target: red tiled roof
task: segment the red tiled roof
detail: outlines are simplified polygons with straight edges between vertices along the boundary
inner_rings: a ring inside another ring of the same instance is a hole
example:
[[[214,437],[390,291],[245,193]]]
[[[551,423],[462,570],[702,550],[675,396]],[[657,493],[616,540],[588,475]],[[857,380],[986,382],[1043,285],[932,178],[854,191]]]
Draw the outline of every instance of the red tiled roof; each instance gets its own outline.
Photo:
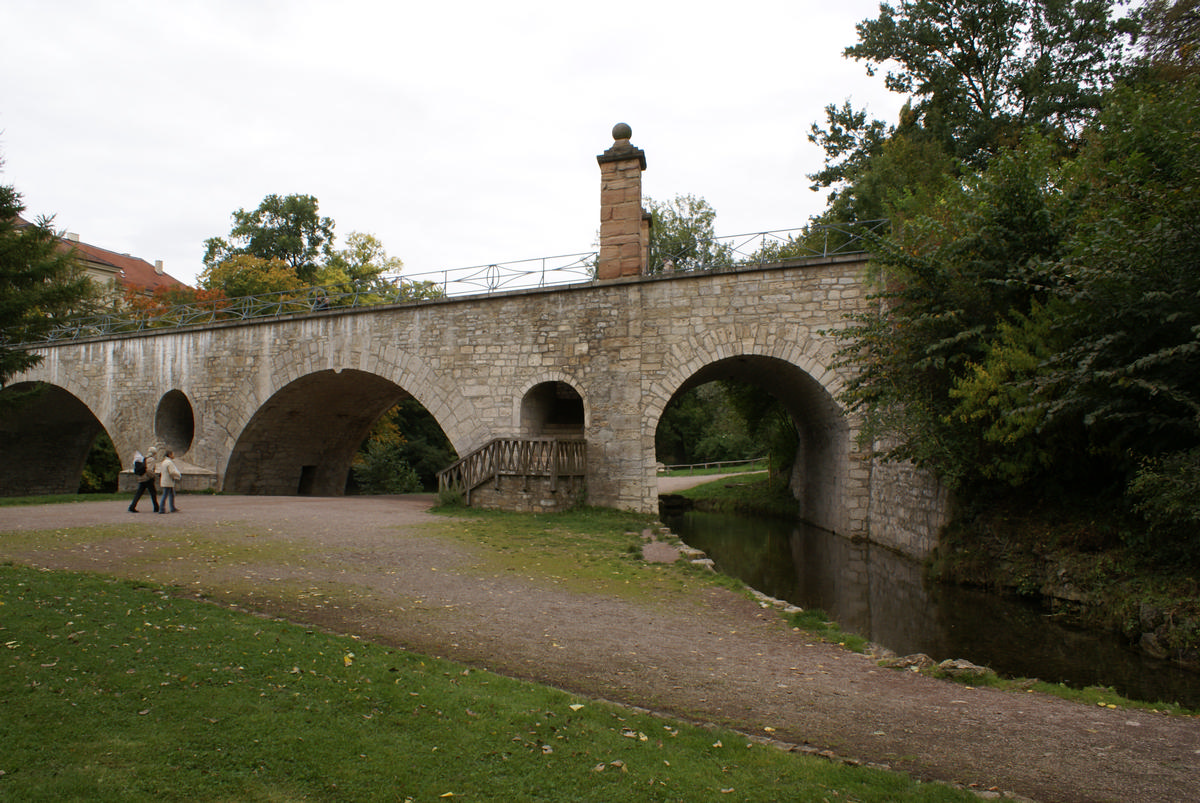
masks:
[[[86,243],[70,240],[64,240],[65,244],[76,251],[84,261],[96,264],[110,266],[117,271],[117,280],[122,286],[143,288],[152,291],[159,287],[182,286],[185,284],[165,273],[156,273],[155,266],[142,259],[125,254],[121,254]]]
[[[121,254],[90,244],[67,238],[60,238],[61,247],[74,250],[82,261],[111,270],[120,285],[129,288],[142,288],[151,292],[160,287],[187,286],[185,283],[165,273],[157,273],[155,266],[142,259],[126,254]],[[33,225],[29,221],[17,215],[17,228]]]

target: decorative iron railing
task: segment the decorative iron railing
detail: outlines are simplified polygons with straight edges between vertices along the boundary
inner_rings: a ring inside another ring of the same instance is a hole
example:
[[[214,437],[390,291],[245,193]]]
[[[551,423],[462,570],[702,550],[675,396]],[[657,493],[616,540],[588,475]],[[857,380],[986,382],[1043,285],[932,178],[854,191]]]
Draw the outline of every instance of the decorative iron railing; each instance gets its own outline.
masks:
[[[473,491],[490,480],[498,490],[501,476],[528,477],[549,477],[551,491],[555,489],[560,478],[586,476],[586,440],[580,439],[533,438],[498,438],[490,441],[438,473],[439,493],[448,492],[461,494],[469,506]]]
[[[151,312],[127,310],[66,320],[33,344],[231,321],[239,321],[399,303],[410,303],[442,298],[585,283],[595,280],[597,251],[437,271],[382,276],[374,280],[175,305]],[[676,253],[652,254],[649,272],[728,270],[804,258],[865,253],[869,238],[885,230],[888,221],[868,221],[851,224],[816,224],[800,228],[699,239]]]

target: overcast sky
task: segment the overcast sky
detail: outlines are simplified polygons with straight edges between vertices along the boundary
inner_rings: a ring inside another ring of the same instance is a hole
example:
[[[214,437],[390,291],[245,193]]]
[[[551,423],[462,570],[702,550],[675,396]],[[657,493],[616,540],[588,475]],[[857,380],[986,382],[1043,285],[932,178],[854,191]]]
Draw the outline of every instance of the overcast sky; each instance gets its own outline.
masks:
[[[719,236],[798,227],[825,205],[805,176],[822,168],[822,152],[805,138],[812,122],[824,122],[823,107],[849,99],[891,123],[902,102],[841,52],[856,41],[855,23],[878,15],[878,0],[774,0],[578,3],[556,0],[406,2],[377,0],[0,0],[0,181],[22,193],[29,218],[54,214],[56,225],[95,245],[165,263],[166,272],[191,284],[201,270],[204,239],[228,234],[234,209],[255,209],[266,194],[313,194],[341,239],[353,230],[375,234],[411,273],[595,250],[599,224],[599,169],[594,157],[612,145],[612,125],[626,121],[648,161],[643,194],[662,201],[687,193],[704,197],[716,210]]]

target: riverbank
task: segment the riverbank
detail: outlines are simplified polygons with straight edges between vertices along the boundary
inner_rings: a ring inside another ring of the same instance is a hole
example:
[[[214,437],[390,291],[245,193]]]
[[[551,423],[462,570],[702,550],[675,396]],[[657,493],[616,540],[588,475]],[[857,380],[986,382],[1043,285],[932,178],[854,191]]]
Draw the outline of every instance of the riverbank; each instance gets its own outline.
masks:
[[[1117,533],[1118,523],[1071,511],[1000,510],[950,526],[943,535],[941,548],[929,561],[929,576],[937,582],[987,590],[1040,603],[1056,620],[1073,626],[1116,633],[1145,654],[1200,673],[1200,581],[1194,572],[1150,564],[1123,548]],[[712,512],[748,512],[769,516],[787,515],[795,504],[782,488],[769,484],[761,474],[731,475],[709,485],[699,483],[672,490],[697,509]]]
[[[1145,654],[1200,672],[1200,580],[1193,571],[1148,563],[1122,546],[1114,533],[1114,524],[1067,512],[999,510],[950,527],[944,534],[942,547],[931,561],[931,574],[936,580],[1012,594],[1038,601],[1060,622],[1118,633]]]
[[[573,691],[698,721],[724,724],[786,748],[897,769],[918,778],[945,781],[983,790],[998,789],[1041,801],[1166,800],[1200,799],[1200,718],[1072,703],[1036,694],[969,687],[878,666],[871,660],[790,628],[776,611],[686,564],[652,565],[633,556],[642,534],[577,529],[570,516],[518,517],[530,535],[513,540],[513,518],[465,512],[451,516],[430,515],[428,497],[340,498],[185,496],[178,515],[130,515],[119,501],[0,509],[0,559],[46,568],[86,571],[174,586],[178,593],[454,660]]]

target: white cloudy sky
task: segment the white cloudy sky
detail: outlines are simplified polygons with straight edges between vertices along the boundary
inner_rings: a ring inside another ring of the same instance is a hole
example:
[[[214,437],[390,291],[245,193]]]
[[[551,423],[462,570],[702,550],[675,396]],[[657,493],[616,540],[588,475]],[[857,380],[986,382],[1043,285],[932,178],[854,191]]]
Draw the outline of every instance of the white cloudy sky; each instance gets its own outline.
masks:
[[[167,272],[191,284],[201,269],[204,239],[228,234],[234,209],[254,209],[266,194],[313,194],[341,237],[356,230],[375,234],[411,273],[593,250],[598,229],[599,171],[595,156],[610,146],[612,125],[627,121],[648,159],[643,193],[661,201],[686,193],[705,197],[717,211],[718,235],[798,227],[824,206],[805,176],[822,166],[822,154],[805,136],[826,105],[849,99],[892,121],[901,102],[840,52],[856,42],[854,23],[878,15],[878,0],[645,0],[627,3],[580,3],[558,0],[408,2],[392,0],[0,0],[0,181],[22,192],[29,218],[52,213],[58,226],[102,247],[165,263]]]

